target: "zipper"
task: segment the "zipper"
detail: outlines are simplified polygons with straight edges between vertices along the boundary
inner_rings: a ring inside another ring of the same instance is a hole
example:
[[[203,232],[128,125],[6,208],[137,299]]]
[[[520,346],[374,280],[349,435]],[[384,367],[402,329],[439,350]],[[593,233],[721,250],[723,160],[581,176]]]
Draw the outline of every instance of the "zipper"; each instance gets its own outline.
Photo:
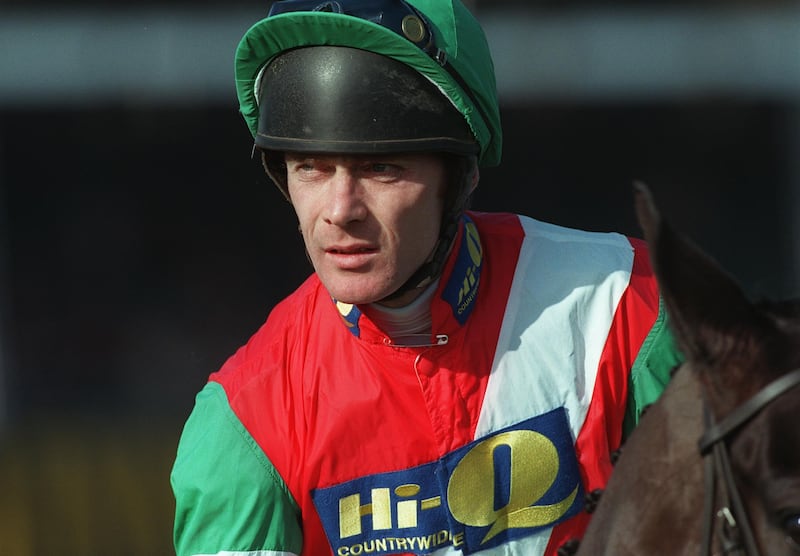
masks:
[[[449,336],[446,334],[437,334],[434,338],[435,342],[432,343],[430,335],[426,334],[411,334],[395,337],[397,338],[384,338],[384,344],[394,347],[433,347],[445,345],[449,343]]]

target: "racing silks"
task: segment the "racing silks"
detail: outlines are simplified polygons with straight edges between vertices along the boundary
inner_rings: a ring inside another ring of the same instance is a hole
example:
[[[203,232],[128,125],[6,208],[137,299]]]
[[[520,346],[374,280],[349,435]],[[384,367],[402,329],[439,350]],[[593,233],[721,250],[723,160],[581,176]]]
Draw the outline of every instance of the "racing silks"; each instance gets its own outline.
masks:
[[[315,275],[274,309],[261,329],[221,367],[200,393],[182,437],[172,475],[176,501],[175,543],[178,555],[201,554],[249,556],[407,554],[552,555],[564,541],[580,536],[586,525],[585,494],[605,485],[611,470],[611,453],[620,446],[624,422],[658,395],[675,360],[670,351],[662,349],[670,340],[645,245],[621,235],[576,231],[509,214],[468,213],[431,304],[431,337],[412,342],[389,338],[357,307],[333,301]]]

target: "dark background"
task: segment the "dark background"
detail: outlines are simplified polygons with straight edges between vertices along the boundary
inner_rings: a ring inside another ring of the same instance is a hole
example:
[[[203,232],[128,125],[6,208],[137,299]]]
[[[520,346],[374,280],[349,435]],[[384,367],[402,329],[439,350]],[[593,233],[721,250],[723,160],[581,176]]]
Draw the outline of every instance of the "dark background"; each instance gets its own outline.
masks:
[[[237,110],[232,97],[186,104],[105,99],[100,102],[0,103],[0,472],[0,554],[168,554],[172,507],[168,473],[182,424],[207,377],[262,323],[273,304],[293,290],[310,271],[290,208],[250,157],[251,139]],[[793,98],[713,92],[682,97],[504,100],[502,107],[505,141],[503,165],[485,170],[472,208],[519,212],[564,225],[639,235],[632,208],[631,183],[635,178],[650,183],[666,216],[729,269],[753,297],[798,295],[797,238],[792,224],[798,215],[798,102]],[[7,5],[47,9],[48,5],[18,0]],[[539,8],[556,9],[554,2],[537,2]]]
[[[190,410],[191,393],[262,322],[271,306],[298,285],[309,271],[291,209],[250,156],[251,139],[235,111],[211,106],[193,110],[128,109],[110,105],[100,110],[19,111],[2,115],[2,154],[6,213],[10,344],[15,367],[26,371],[9,375],[11,416],[46,411],[146,412],[178,417]],[[785,207],[791,160],[784,107],[765,102],[698,101],[694,103],[590,106],[551,105],[504,107],[505,153],[501,167],[485,169],[472,206],[478,210],[516,211],[565,225],[639,235],[632,208],[631,182],[636,178],[651,184],[668,217],[716,256],[757,295],[789,287],[783,260],[791,248]],[[113,139],[109,123],[126,135],[122,141]],[[41,130],[57,130],[42,141]]]

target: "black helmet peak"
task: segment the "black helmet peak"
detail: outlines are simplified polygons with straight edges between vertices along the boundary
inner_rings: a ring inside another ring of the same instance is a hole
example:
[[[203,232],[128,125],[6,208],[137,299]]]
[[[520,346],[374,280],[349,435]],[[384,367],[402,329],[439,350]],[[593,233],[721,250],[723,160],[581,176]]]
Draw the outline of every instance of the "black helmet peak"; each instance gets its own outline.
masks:
[[[464,117],[437,87],[414,69],[389,57],[356,48],[337,46],[311,46],[285,51],[268,63],[261,73],[258,82],[259,118],[255,142],[257,147],[270,151],[321,152],[356,154],[399,152],[446,152],[463,155],[476,155],[479,147]]]

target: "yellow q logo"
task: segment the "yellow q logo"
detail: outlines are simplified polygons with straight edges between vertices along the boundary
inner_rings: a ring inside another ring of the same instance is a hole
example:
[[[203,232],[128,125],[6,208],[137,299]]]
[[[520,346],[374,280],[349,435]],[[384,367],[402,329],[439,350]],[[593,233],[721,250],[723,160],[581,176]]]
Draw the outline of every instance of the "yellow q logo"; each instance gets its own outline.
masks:
[[[555,504],[534,506],[556,480],[559,470],[559,457],[555,446],[546,436],[530,430],[517,430],[499,434],[476,445],[467,453],[454,470],[448,484],[447,496],[449,508],[454,518],[467,526],[478,527],[492,526],[480,543],[484,543],[506,529],[536,527],[551,524],[565,514],[572,505],[578,492],[578,486],[563,500]],[[498,446],[507,446],[510,450],[510,483],[506,506],[496,510],[494,506],[495,483],[494,452]]]

